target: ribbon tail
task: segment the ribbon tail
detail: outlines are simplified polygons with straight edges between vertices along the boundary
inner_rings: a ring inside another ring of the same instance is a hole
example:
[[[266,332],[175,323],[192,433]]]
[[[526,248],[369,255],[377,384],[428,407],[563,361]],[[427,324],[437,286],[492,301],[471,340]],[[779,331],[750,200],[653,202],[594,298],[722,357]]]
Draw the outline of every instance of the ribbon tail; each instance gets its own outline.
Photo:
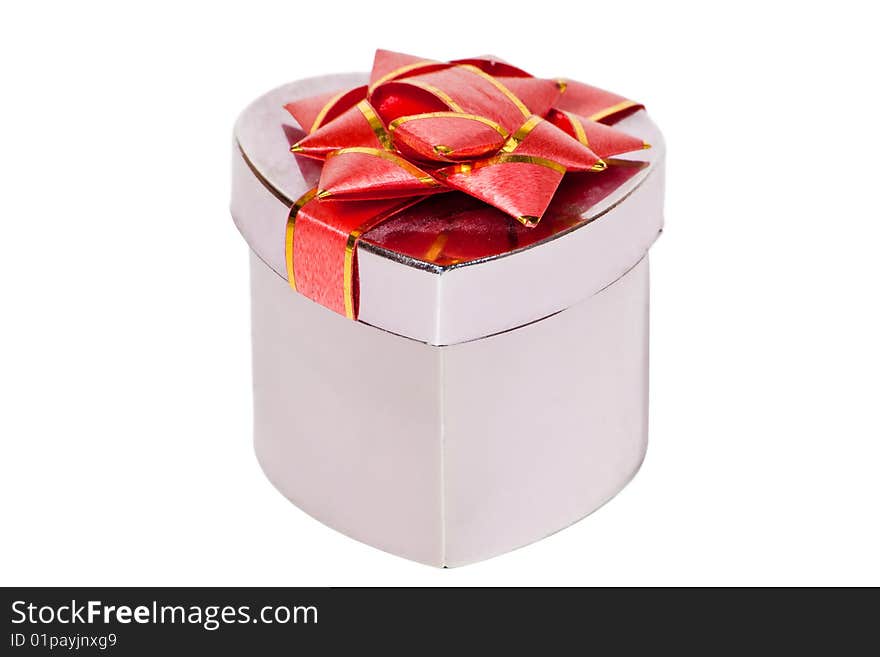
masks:
[[[359,308],[359,285],[357,261],[357,247],[362,235],[393,216],[423,200],[423,196],[377,201],[322,201],[316,197],[317,189],[312,189],[294,203],[288,214],[285,249],[288,278],[291,288],[332,310],[351,319],[357,319]]]

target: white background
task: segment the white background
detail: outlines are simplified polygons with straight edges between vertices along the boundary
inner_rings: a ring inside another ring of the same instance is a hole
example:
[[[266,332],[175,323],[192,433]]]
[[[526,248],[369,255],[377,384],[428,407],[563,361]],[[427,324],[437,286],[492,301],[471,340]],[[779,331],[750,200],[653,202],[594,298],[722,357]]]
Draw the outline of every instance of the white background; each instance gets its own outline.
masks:
[[[876,22],[859,3],[660,3],[627,1],[597,3],[343,3],[290,1],[274,3],[41,3],[9,3],[0,16],[2,103],[0,282],[0,583],[28,585],[418,585],[880,584],[880,421],[880,321],[878,317],[878,110]],[[375,46],[442,59],[492,52],[542,76],[568,75],[643,101],[666,134],[668,150],[667,230],[653,250],[651,445],[641,473],[616,499],[586,520],[539,543],[483,563],[446,571],[411,563],[357,543],[310,519],[270,487],[251,449],[249,310],[246,248],[227,214],[231,131],[236,114],[256,95],[292,79],[330,72],[368,69]]]

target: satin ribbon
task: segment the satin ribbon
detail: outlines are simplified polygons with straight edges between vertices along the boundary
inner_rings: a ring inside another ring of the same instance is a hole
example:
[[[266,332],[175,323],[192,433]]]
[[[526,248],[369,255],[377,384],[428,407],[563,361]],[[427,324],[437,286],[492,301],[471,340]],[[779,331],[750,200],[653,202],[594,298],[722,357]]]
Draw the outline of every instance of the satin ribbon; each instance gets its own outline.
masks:
[[[566,175],[604,176],[610,157],[648,147],[641,140],[608,125],[641,108],[640,104],[579,82],[537,78],[493,56],[438,62],[378,49],[368,85],[290,103],[285,106],[308,134],[290,148],[294,154],[323,161],[319,184],[294,203],[289,212],[286,233],[287,276],[292,288],[333,310],[356,320],[358,312],[357,246],[362,236],[391,218],[410,214],[425,200],[442,193],[441,207],[459,207],[465,194],[532,229],[538,226]],[[428,249],[437,249],[448,235],[441,232]]]

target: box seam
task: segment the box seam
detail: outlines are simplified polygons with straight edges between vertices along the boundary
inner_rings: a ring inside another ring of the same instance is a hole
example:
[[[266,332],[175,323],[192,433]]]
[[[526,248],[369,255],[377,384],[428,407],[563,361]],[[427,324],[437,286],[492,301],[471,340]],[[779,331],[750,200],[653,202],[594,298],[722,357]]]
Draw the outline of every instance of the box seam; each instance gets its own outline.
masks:
[[[445,436],[446,430],[445,421],[446,417],[445,366],[446,355],[444,349],[438,347],[436,351],[438,360],[438,410],[439,418],[438,427],[439,471],[440,539],[440,567],[447,568],[447,561],[446,472]],[[437,292],[437,297],[434,309],[434,322],[435,340],[440,334],[440,298],[442,294],[442,275],[438,277]]]
[[[439,443],[440,459],[439,463],[440,477],[440,519],[441,525],[440,529],[441,549],[441,567],[447,567],[447,520],[446,497],[446,446],[445,442],[446,427],[445,423],[446,413],[445,372],[445,363],[446,357],[445,350],[438,349],[439,395]]]

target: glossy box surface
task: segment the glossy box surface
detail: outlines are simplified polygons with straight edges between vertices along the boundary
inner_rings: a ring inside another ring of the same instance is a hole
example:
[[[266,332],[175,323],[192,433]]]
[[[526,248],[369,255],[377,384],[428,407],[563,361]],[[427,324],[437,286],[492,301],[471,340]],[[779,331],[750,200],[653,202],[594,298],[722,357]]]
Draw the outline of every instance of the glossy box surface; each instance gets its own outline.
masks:
[[[491,557],[542,538],[589,514],[623,487],[640,467],[647,441],[648,249],[662,227],[663,146],[659,133],[642,111],[621,123],[652,142],[650,166],[587,212],[591,220],[567,233],[527,249],[460,267],[436,267],[406,259],[368,240],[361,249],[361,322],[347,320],[292,291],[284,278],[284,228],[289,202],[310,187],[309,169],[293,162],[285,147],[298,127],[281,108],[284,99],[359,82],[358,76],[331,76],[287,85],[264,96],[244,112],[236,128],[232,214],[251,248],[256,455],[268,477],[283,494],[312,516],[350,536],[394,554],[436,566],[456,566]]]

